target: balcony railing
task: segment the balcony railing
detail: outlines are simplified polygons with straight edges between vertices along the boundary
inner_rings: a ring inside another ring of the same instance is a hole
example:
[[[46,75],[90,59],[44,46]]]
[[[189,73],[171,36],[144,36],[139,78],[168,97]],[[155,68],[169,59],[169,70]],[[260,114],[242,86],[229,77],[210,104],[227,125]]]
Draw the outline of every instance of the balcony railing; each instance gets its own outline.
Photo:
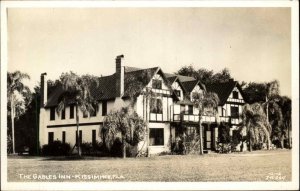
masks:
[[[203,123],[212,122],[210,123],[217,122],[221,122],[230,123],[236,125],[240,123],[241,121],[241,119],[237,118],[233,118],[228,116],[224,116],[218,117],[218,119],[217,120],[215,116],[207,116],[203,115],[201,119]],[[179,121],[186,122],[199,122],[199,115],[187,114],[174,114],[173,117],[173,121],[176,122],[181,122]]]

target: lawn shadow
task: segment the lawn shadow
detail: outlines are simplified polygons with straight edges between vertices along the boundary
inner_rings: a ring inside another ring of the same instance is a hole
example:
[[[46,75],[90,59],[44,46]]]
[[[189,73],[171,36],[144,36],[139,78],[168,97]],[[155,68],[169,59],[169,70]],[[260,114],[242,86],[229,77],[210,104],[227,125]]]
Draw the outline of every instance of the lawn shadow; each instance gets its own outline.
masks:
[[[48,156],[42,159],[42,161],[72,161],[89,160],[115,160],[122,159],[124,158],[118,157],[111,157],[107,156],[103,157],[99,156],[77,156],[73,155],[75,156]]]

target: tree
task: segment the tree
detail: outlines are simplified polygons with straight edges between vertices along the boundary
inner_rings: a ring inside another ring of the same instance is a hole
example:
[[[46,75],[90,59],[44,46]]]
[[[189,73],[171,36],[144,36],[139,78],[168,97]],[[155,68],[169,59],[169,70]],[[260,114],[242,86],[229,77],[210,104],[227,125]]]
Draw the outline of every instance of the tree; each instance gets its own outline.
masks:
[[[177,73],[176,74],[180,75],[193,77],[198,80],[205,84],[211,82],[211,78],[213,77],[213,70],[208,70],[204,68],[201,68],[197,70],[191,65],[189,66],[185,66],[179,69]]]
[[[267,90],[266,83],[262,83],[250,82],[243,88],[243,91],[247,100],[248,103],[251,104],[255,103],[256,102],[260,103],[265,102],[266,94],[267,94]]]
[[[70,71],[69,73],[63,73],[60,77],[60,84],[62,88],[63,92],[59,99],[59,103],[56,109],[57,113],[63,110],[67,105],[71,104],[75,104],[76,118],[76,128],[77,126],[76,136],[77,144],[76,144],[78,151],[78,155],[81,156],[81,152],[80,143],[78,136],[79,132],[79,109],[85,114],[87,114],[95,111],[94,105],[98,103],[98,102],[92,94],[91,91],[92,87],[98,86],[98,78],[91,75],[87,75],[79,76],[74,72]]]
[[[217,83],[221,83],[230,81],[232,78],[230,72],[228,68],[225,68],[223,69],[219,72],[213,75],[211,80],[213,81],[211,82]]]
[[[116,138],[120,133],[122,142],[122,148],[123,158],[126,158],[126,144],[131,144],[129,145],[136,146],[140,141],[144,140],[144,136],[147,125],[143,120],[144,119],[140,118],[136,112],[128,109],[128,108],[123,107],[118,111],[113,111],[108,114],[105,118],[103,124],[102,133],[104,136],[106,145],[110,150],[111,146],[116,139]]]
[[[287,130],[283,125],[283,118],[282,111],[280,107],[276,102],[272,100],[268,104],[268,111],[269,109],[268,116],[269,122],[272,128],[272,132],[271,137],[273,142],[274,140],[280,143],[280,147],[283,148],[284,146],[284,140],[287,134]]]
[[[266,107],[266,111],[267,121],[269,121],[269,116],[268,114],[269,110],[268,106],[269,108],[269,102],[275,100],[279,95],[279,82],[277,80],[273,80],[275,81],[272,81],[268,83],[267,84],[266,89],[267,87],[266,92],[265,101]]]
[[[130,102],[129,109],[133,108],[138,96],[141,95],[143,96],[143,105],[145,105],[145,115],[146,129],[145,133],[147,134],[145,137],[146,146],[147,150],[147,157],[151,156],[150,155],[149,146],[149,116],[148,110],[149,111],[151,107],[156,107],[155,103],[150,101],[152,98],[156,98],[157,94],[152,91],[152,88],[148,87],[144,87],[149,83],[153,75],[153,71],[151,70],[142,70],[144,71],[139,71],[139,74],[133,75],[131,75],[127,74],[125,81],[126,90],[125,94],[128,95]],[[140,155],[142,151],[145,144],[144,143],[138,154],[139,155]]]
[[[265,142],[267,142],[267,148],[270,149],[270,143],[271,143],[270,139],[270,135],[272,131],[271,127],[268,121],[267,120],[265,113],[262,106],[258,103],[253,103],[255,104],[246,104],[243,106],[242,117],[243,128],[246,128],[246,130],[249,142],[249,150],[252,151],[252,148],[253,144],[259,144]]]
[[[198,80],[205,84],[215,83],[220,82],[227,82],[232,79],[229,69],[227,68],[222,69],[220,72],[214,73],[214,71],[212,70],[208,70],[204,68],[201,68],[197,70],[191,65],[189,66],[185,66],[179,69],[177,73],[175,74],[181,75],[193,77]]]
[[[291,139],[292,123],[291,125],[292,119],[292,105],[290,97],[282,96],[278,104],[281,108],[281,109],[283,116],[283,128],[287,131],[288,143],[288,148],[291,148],[292,146]]]
[[[31,97],[29,88],[25,85],[24,86],[23,81],[26,79],[30,79],[30,77],[28,74],[20,72],[21,71],[16,71],[12,73],[8,72],[7,77],[7,90],[8,104],[10,112],[11,124],[11,129],[12,135],[11,139],[12,147],[12,153],[15,154],[15,133],[14,122],[15,118],[17,118],[25,112],[25,105],[30,102]]]
[[[16,150],[20,149],[24,149],[24,147],[28,147],[29,149],[29,154],[33,155],[34,154],[39,154],[39,140],[38,135],[39,121],[39,117],[40,95],[40,86],[36,86],[33,91],[31,95],[32,99],[31,99],[30,103],[26,104],[25,109],[26,110],[24,114],[19,117],[15,122],[15,137],[16,141],[15,144]]]
[[[203,137],[202,132],[203,134],[202,127],[202,121],[201,119],[204,113],[204,110],[208,108],[210,109],[213,108],[216,112],[216,109],[219,103],[219,99],[217,94],[216,93],[208,92],[204,92],[204,94],[199,93],[195,94],[193,94],[193,99],[192,99],[195,106],[196,107],[198,108],[199,112],[199,132],[200,140],[199,138],[200,144],[200,155],[204,154],[203,153]]]

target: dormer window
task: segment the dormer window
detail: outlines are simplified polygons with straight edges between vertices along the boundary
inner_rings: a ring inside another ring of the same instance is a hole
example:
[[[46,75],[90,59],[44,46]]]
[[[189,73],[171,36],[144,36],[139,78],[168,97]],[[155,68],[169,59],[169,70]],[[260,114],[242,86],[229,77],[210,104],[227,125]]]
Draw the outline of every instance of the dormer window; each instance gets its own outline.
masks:
[[[238,92],[237,91],[233,91],[233,99],[238,99],[239,95],[238,97]]]
[[[153,79],[152,82],[152,88],[155,89],[162,89],[162,81],[161,80]]]

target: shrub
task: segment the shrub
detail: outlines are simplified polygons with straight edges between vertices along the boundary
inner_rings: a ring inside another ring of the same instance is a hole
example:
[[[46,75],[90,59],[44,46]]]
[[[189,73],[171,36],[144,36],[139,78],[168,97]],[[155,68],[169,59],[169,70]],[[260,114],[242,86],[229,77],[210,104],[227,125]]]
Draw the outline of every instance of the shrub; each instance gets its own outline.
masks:
[[[106,145],[101,142],[96,141],[96,143],[92,144],[94,143],[89,142],[85,142],[81,144],[82,155],[97,156],[109,156],[109,152],[106,146]]]
[[[58,141],[53,141],[53,142],[49,144],[43,145],[42,150],[42,155],[47,156],[65,156],[70,154],[71,147],[70,146],[68,143],[61,143],[63,142],[56,140]]]
[[[173,153],[178,154],[185,154],[186,149],[184,143],[183,138],[177,137],[176,136],[175,143],[172,144],[172,149]]]

